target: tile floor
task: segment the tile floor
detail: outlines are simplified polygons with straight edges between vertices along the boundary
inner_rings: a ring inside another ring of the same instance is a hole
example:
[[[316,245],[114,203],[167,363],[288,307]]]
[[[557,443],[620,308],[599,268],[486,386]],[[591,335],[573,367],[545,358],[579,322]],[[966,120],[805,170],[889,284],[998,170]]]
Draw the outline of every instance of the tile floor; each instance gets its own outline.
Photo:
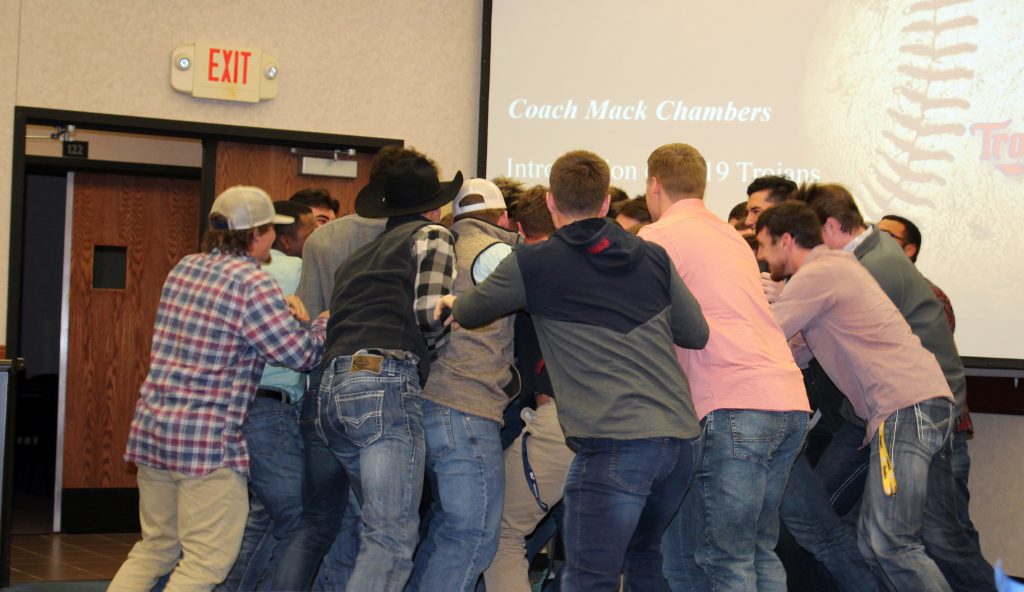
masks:
[[[131,547],[139,538],[139,534],[123,533],[108,534],[24,534],[12,536],[11,583],[16,584],[46,581],[91,580],[110,580],[126,557]]]

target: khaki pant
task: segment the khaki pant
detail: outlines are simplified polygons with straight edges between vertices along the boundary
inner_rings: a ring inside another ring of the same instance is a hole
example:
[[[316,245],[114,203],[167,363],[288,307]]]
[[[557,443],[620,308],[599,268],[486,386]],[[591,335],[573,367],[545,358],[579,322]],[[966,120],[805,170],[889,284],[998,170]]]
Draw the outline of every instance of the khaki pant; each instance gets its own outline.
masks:
[[[524,539],[530,534],[545,515],[532,493],[525,478],[522,457],[522,434],[505,450],[505,497],[498,548],[492,563],[484,573],[487,592],[530,592],[530,587]],[[531,433],[527,443],[529,461],[537,481],[541,499],[550,508],[562,499],[565,479],[574,455],[565,443],[564,435],[558,420],[556,404],[553,402],[539,406],[523,431]]]
[[[135,544],[108,588],[112,592],[148,592],[159,578],[174,569],[165,591],[209,591],[226,577],[238,554],[248,513],[247,483],[244,477],[230,469],[219,469],[201,478],[189,477],[184,474],[138,465],[138,479],[142,540]]]

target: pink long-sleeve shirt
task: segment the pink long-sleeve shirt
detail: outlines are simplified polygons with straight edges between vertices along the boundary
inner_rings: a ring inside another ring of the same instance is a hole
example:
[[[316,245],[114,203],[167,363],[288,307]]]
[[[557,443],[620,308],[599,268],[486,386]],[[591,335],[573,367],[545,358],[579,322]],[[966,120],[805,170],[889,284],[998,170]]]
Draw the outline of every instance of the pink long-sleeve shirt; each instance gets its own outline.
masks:
[[[758,267],[750,248],[735,229],[709,211],[701,199],[684,199],[675,203],[663,213],[658,221],[643,228],[639,235],[665,248],[685,283],[699,302],[710,329],[709,342],[703,350],[676,349],[676,356],[689,381],[698,419],[717,409],[741,409],[771,411],[811,411],[801,374],[795,363],[783,333],[773,317],[761,285]]]

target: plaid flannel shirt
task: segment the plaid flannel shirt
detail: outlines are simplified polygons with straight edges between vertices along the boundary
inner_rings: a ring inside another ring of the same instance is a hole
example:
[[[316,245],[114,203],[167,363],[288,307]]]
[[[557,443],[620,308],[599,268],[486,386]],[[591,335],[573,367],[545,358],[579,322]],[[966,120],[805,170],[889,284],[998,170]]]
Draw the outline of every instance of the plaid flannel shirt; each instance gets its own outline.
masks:
[[[452,293],[455,275],[455,247],[453,235],[446,227],[431,224],[422,227],[413,234],[412,254],[416,262],[416,268],[414,309],[418,325],[425,340],[431,361],[436,360],[439,353],[447,344],[450,338],[450,326],[434,319],[434,308],[440,297]]]
[[[154,330],[149,373],[141,388],[125,454],[125,461],[201,477],[223,467],[248,476],[249,458],[241,430],[259,382],[264,362],[306,371],[319,363],[323,349],[326,319],[318,319],[309,326],[303,326],[289,314],[281,288],[252,258],[225,254],[215,250],[210,253],[185,256],[168,275],[163,288]]]

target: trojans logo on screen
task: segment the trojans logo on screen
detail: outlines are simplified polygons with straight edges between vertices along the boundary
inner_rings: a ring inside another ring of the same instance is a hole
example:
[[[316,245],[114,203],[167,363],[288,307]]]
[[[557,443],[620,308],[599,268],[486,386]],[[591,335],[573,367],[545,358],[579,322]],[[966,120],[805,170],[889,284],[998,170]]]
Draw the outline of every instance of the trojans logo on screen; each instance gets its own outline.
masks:
[[[971,133],[981,135],[981,146],[980,161],[992,161],[995,168],[1007,176],[1012,177],[1024,175],[1024,132],[1014,132],[1009,129],[1012,123],[1012,119],[1003,122],[989,123],[976,123],[970,126]]]

